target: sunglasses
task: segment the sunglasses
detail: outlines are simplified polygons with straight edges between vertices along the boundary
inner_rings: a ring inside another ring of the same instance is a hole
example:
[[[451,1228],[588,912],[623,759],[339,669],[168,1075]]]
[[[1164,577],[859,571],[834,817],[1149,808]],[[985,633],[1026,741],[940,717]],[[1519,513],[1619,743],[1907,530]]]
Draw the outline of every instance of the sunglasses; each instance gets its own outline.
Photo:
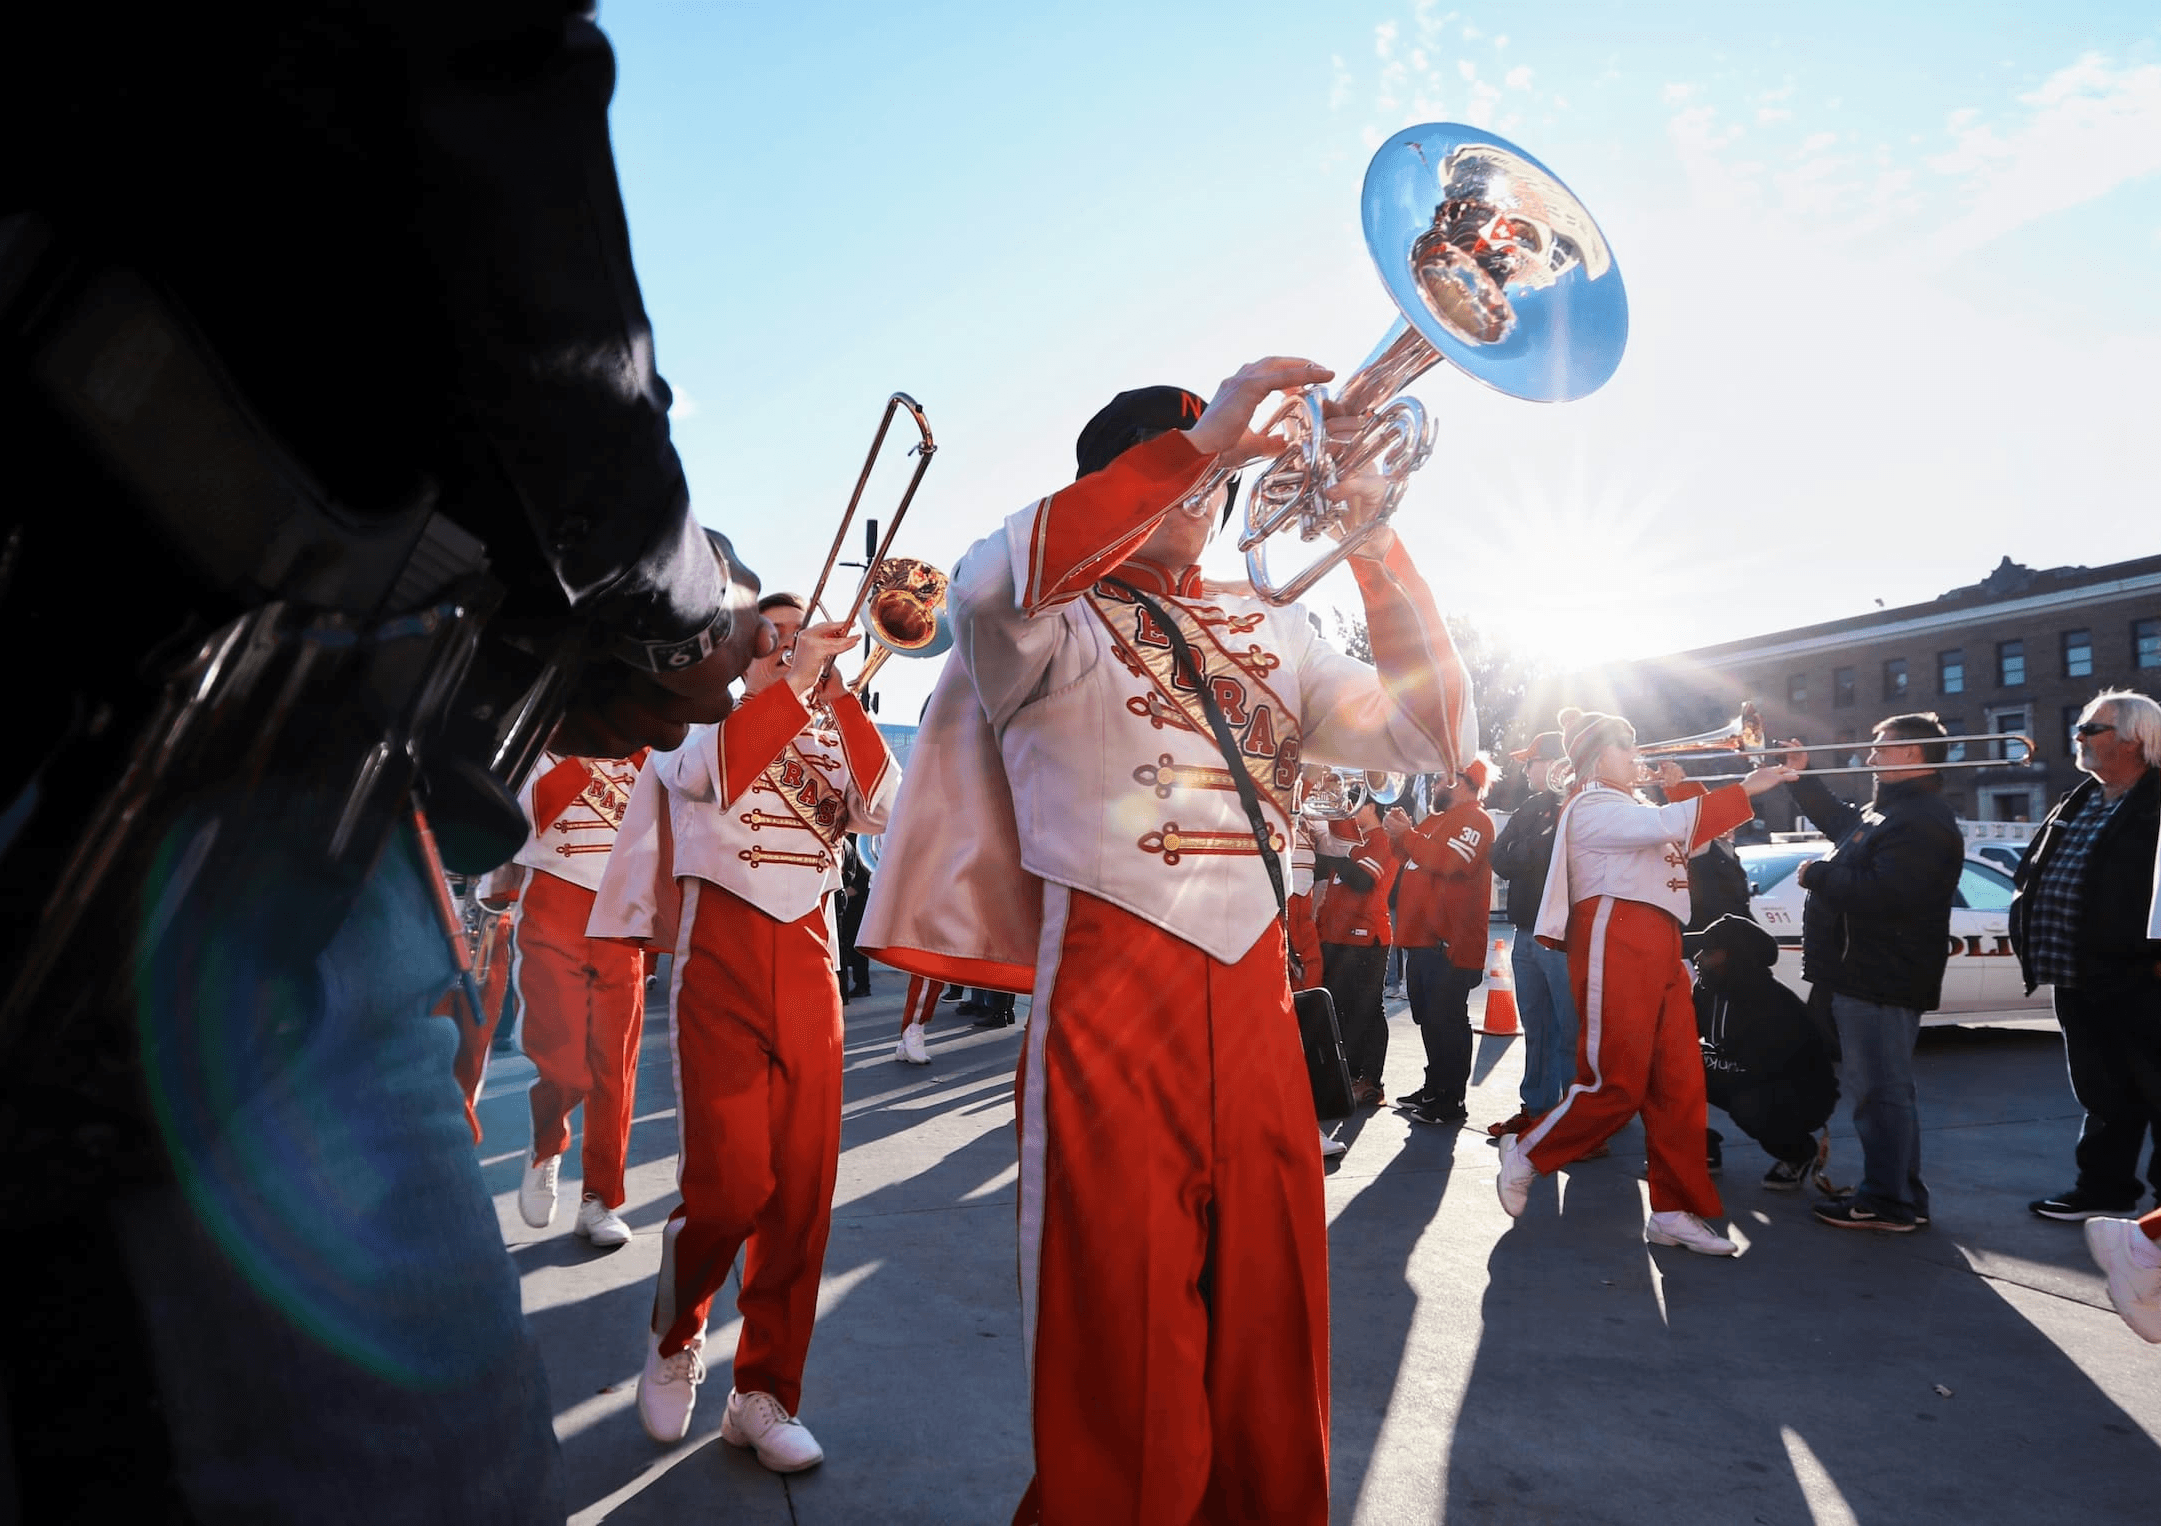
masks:
[[[2115,731],[2117,728],[2111,724],[2095,722],[2083,722],[2074,727],[2074,735],[2080,738],[2088,738],[2103,733]]]

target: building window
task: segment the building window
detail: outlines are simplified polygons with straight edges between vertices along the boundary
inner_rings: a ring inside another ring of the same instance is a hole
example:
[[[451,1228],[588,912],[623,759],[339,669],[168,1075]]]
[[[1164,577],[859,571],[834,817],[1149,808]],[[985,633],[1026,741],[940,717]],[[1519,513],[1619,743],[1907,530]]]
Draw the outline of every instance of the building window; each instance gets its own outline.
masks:
[[[2161,619],[2142,619],[2132,623],[2132,641],[2134,666],[2141,669],[2161,668]]]
[[[1808,694],[1807,673],[1789,675],[1788,684],[1789,708],[1796,711],[1802,711],[1806,709]]]
[[[1855,669],[1848,667],[1834,669],[1834,686],[1833,703],[1835,708],[1852,708],[1855,702]]]
[[[2031,726],[2027,706],[2021,706],[1992,709],[1988,714],[1987,732],[1998,734],[2011,733],[2030,736]],[[2009,739],[1988,744],[1989,756],[2014,764],[2028,762],[2030,756],[2022,743]]]
[[[2025,682],[2025,657],[2022,640],[2000,642],[1997,647],[1999,675],[1998,682],[2000,687],[2012,687],[2023,686]]]
[[[1963,762],[1967,756],[1967,744],[1960,742],[1951,742],[1946,744],[1946,762]],[[1961,734],[1965,728],[1963,717],[1940,717],[1948,734],[1954,736]]]
[[[2093,670],[2093,650],[2090,630],[2081,629],[2062,632],[2063,675],[2068,678],[2090,677]]]
[[[1964,661],[1962,648],[1938,652],[1939,692],[1946,695],[1963,693],[1964,688]]]
[[[1908,693],[1908,666],[1905,658],[1887,659],[1883,665],[1883,699],[1888,702],[1904,702]]]

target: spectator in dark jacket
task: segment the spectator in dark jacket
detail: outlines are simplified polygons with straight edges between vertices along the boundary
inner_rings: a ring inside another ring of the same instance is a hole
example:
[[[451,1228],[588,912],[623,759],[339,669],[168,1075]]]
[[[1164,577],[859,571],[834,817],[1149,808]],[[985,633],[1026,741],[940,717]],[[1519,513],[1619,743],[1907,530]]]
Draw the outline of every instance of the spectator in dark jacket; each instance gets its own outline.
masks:
[[[1950,913],[1964,856],[1963,840],[1934,766],[1944,761],[1946,728],[1932,713],[1889,717],[1877,725],[1867,763],[1878,770],[1874,798],[1865,810],[1837,798],[1819,781],[1804,776],[1790,786],[1797,809],[1822,826],[1835,845],[1828,857],[1802,865],[1798,880],[1808,892],[1803,918],[1803,974],[1811,985],[1810,1010],[1837,1039],[1840,1087],[1852,1103],[1863,1152],[1863,1178],[1850,1198],[1816,1206],[1815,1217],[1833,1226],[1906,1233],[1929,1220],[1929,1197],[1920,1172],[1920,1132],[1912,1061],[1921,1015],[1937,1007],[1948,953]],[[1808,753],[1788,753],[1787,765],[1805,770]]]
[[[1779,949],[1774,937],[1751,920],[1729,914],[1711,923],[1699,936],[1695,998],[1697,1025],[1703,1045],[1707,1101],[1723,1110],[1775,1159],[1762,1184],[1774,1190],[1794,1190],[1821,1168],[1826,1146],[1815,1138],[1837,1104],[1838,1088],[1831,1055],[1803,1001],[1773,975]]]
[[[1578,1020],[1570,987],[1566,951],[1541,945],[1532,934],[1545,888],[1562,797],[1547,788],[1550,766],[1562,756],[1561,734],[1554,730],[1536,736],[1528,748],[1512,756],[1524,764],[1532,793],[1512,816],[1493,847],[1492,872],[1508,883],[1507,913],[1514,928],[1510,969],[1526,1048],[1518,1114],[1488,1129],[1491,1135],[1518,1132],[1532,1119],[1555,1106],[1575,1074]]]
[[[2141,1199],[2140,1154],[2149,1131],[2161,1142],[2161,946],[2148,923],[2161,815],[2161,707],[2144,695],[2113,690],[2089,703],[2076,729],[2078,767],[2090,776],[2056,805],[2031,843],[2017,873],[2010,932],[2029,991],[2044,983],[2052,985],[2072,1089],[2085,1114],[2075,1153],[2077,1180],[2070,1190],[2029,1204],[2036,1215],[2067,1221],[2131,1214]],[[2147,1179],[2161,1197],[2161,1146],[2147,1166]]]

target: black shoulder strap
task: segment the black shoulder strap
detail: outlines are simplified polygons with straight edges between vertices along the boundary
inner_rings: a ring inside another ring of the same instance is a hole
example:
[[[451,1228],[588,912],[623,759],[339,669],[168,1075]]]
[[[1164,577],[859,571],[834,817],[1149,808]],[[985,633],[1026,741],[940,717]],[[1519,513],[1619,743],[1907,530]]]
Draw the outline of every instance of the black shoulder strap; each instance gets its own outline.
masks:
[[[1198,697],[1245,811],[1278,905],[1280,915],[1287,921],[1287,898],[1281,862],[1270,843],[1269,832],[1258,795],[1224,713],[1214,697],[1205,670],[1177,622],[1161,604],[1123,579],[1108,577],[1102,581],[1125,592],[1152,615],[1172,645],[1177,663],[1194,677]],[[1304,973],[1294,948],[1289,955],[1292,975],[1302,977]]]

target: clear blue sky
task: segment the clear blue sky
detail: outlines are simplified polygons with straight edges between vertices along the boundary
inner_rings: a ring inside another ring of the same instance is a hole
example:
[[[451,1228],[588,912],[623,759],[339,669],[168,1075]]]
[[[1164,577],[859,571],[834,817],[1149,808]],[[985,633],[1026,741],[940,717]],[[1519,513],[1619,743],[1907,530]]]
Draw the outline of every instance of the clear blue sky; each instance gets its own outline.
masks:
[[[1561,408],[1517,403],[1438,370],[1412,389],[1442,418],[1443,444],[1397,521],[1445,604],[1569,662],[1682,647],[1933,596],[2011,557],[2039,565],[2114,560],[2157,550],[2154,439],[2161,326],[2161,6],[2127,3],[1752,6],[1588,1],[1462,8],[1407,4],[742,6],[615,0],[600,15],[621,58],[613,127],[639,267],[700,515],[728,530],[771,586],[808,583],[888,391],[905,388],[925,403],[942,445],[902,548],[946,565],[1006,513],[1070,477],[1077,427],[1119,388],[1172,380],[1202,391],[1252,354],[1308,353],[1347,372],[1393,317],[1357,235],[1357,188],[1373,144],[1411,121],[1468,120],[1509,135],[1569,179],[1612,239],[1632,294],[1632,350],[1604,392]],[[888,682],[888,717],[912,712],[928,673]],[[1332,579],[1312,602],[1355,600]]]

